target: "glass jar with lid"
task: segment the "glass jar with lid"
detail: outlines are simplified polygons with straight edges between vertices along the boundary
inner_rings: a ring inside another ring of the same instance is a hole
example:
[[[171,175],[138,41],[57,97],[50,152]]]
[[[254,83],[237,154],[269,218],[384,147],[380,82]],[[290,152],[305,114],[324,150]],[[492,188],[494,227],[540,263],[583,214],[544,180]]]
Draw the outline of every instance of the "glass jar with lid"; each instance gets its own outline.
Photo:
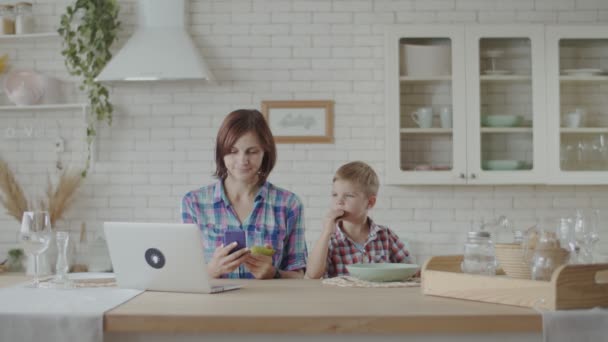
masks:
[[[481,230],[483,231],[472,231],[467,233],[467,241],[464,248],[464,259],[461,266],[463,273],[490,275],[496,275],[496,268],[495,249],[490,232]]]
[[[11,35],[15,33],[15,26],[14,7],[11,5],[0,5],[0,19],[1,23],[0,28],[0,35]]]
[[[33,33],[34,29],[34,19],[32,13],[32,4],[28,2],[20,2],[15,5],[15,34],[24,34]]]

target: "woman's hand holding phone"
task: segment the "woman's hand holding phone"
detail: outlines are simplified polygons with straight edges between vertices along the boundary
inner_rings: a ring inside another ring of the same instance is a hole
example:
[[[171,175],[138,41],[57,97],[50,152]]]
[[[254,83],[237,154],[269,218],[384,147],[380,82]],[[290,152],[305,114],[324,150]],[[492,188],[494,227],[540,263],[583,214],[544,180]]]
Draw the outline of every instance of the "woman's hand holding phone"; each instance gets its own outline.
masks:
[[[242,264],[244,263],[250,253],[249,249],[245,248],[245,231],[227,231],[224,237],[224,244],[223,244],[215,250],[211,261],[207,264],[207,270],[210,277],[214,278],[218,278],[222,275],[233,271]]]

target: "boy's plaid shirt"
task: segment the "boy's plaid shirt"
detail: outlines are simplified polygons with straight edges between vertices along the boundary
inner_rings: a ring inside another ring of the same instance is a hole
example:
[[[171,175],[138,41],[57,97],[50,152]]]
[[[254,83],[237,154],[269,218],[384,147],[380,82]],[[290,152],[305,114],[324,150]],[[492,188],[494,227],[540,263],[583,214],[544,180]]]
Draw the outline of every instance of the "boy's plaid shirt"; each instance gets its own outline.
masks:
[[[223,238],[225,230],[244,230],[246,234],[246,242],[248,247],[267,244],[273,246],[276,252],[273,257],[273,265],[282,270],[292,271],[305,269],[307,254],[304,232],[303,207],[299,199],[295,194],[266,182],[261,187],[255,197],[253,209],[249,217],[241,224],[225,193],[223,181],[187,193],[182,200],[182,219],[184,223],[196,223],[203,233],[204,254],[207,262],[211,260],[215,249],[223,243]],[[221,276],[225,278],[254,278],[248,270],[242,265],[231,273]]]
[[[333,277],[345,275],[349,275],[346,266],[351,264],[364,263],[409,263],[409,252],[405,249],[405,245],[394,232],[387,227],[375,224],[369,217],[370,233],[367,240],[363,246],[363,250],[359,249],[350,238],[343,233],[339,226],[336,226],[336,232],[330,239],[328,251],[326,272],[325,277]]]

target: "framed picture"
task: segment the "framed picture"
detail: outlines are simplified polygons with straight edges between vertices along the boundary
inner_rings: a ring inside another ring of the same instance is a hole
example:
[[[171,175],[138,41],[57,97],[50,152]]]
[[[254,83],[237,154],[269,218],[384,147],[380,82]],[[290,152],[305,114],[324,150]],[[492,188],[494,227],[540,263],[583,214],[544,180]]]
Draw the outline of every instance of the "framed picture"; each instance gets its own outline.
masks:
[[[329,100],[299,101],[262,101],[262,112],[269,125],[272,132],[277,143],[333,143],[333,112],[334,102]]]

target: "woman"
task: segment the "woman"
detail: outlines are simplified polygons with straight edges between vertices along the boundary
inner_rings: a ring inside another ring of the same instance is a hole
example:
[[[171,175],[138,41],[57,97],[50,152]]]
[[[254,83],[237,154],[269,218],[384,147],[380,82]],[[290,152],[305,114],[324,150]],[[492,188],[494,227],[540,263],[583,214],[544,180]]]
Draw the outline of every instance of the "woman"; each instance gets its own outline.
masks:
[[[184,223],[198,223],[203,235],[206,260],[208,260],[208,274],[214,278],[253,278],[260,279],[283,278],[302,278],[305,270],[307,251],[304,237],[303,214],[303,206],[296,195],[288,191],[277,187],[267,181],[267,177],[275,165],[276,157],[276,148],[272,134],[260,111],[240,109],[230,113],[224,120],[217,134],[215,155],[216,167],[215,176],[219,179],[216,183],[187,193],[182,200],[182,218]],[[228,230],[245,230],[247,246],[263,246],[272,247],[275,251],[273,256],[250,253],[249,247],[231,253],[236,244],[223,245],[223,235]]]

